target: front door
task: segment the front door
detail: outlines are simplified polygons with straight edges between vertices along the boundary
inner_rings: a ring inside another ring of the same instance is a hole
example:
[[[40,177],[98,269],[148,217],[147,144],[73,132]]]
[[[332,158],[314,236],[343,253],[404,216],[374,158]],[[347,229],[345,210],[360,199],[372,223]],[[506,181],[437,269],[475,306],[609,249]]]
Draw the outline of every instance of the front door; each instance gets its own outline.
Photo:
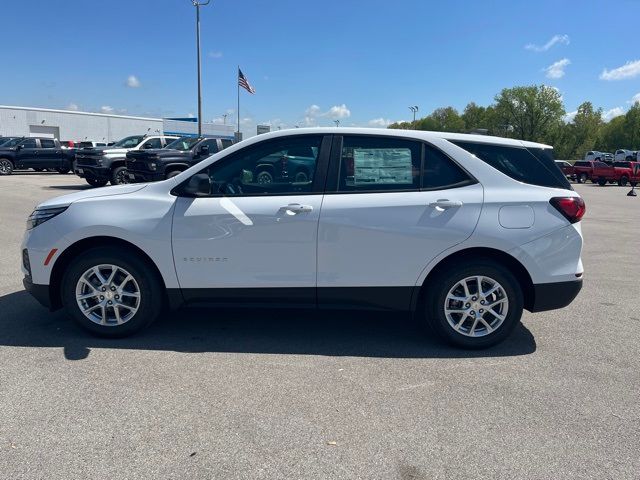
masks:
[[[318,251],[318,305],[323,306],[338,306],[356,303],[376,308],[402,309],[409,308],[416,283],[425,267],[439,254],[468,238],[473,232],[481,211],[483,195],[483,188],[449,158],[433,146],[402,138],[356,135],[344,137],[342,143],[337,139],[332,157],[327,191],[323,203],[319,226]]]
[[[39,161],[41,162],[41,167],[50,168],[62,168],[62,155],[60,146],[56,148],[56,142],[52,139],[40,139],[40,148],[38,152]]]
[[[210,178],[210,195],[194,198],[181,196],[177,199],[173,224],[173,246],[175,267],[184,296],[189,301],[214,301],[220,303],[237,301],[315,305],[317,232],[324,184],[322,171],[328,160],[329,136],[323,141],[322,135],[294,135],[252,145],[218,160],[202,170]],[[289,152],[293,150],[307,152],[311,174],[303,181],[296,181],[296,177],[288,172]]]
[[[39,152],[37,141],[35,138],[27,138],[19,145],[19,149],[16,155],[17,163],[18,168],[36,168],[40,167]]]

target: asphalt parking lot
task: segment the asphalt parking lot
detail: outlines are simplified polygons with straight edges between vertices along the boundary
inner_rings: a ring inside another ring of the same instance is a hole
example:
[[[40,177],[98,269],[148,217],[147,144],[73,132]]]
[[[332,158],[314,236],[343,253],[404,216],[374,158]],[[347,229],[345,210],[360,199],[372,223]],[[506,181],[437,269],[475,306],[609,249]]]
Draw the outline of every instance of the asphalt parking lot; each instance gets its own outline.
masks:
[[[617,479],[640,478],[640,259],[640,198],[626,197],[628,188],[577,185],[589,208],[583,222],[585,286],[577,300],[564,310],[533,315],[526,313],[522,324],[506,343],[486,351],[468,352],[452,349],[425,335],[403,315],[342,312],[274,311],[270,312],[186,310],[169,314],[139,336],[120,340],[98,340],[78,328],[61,312],[49,313],[22,290],[19,248],[26,217],[40,200],[89,187],[74,175],[22,173],[0,179],[0,478],[360,478],[365,479],[514,478],[577,478]]]

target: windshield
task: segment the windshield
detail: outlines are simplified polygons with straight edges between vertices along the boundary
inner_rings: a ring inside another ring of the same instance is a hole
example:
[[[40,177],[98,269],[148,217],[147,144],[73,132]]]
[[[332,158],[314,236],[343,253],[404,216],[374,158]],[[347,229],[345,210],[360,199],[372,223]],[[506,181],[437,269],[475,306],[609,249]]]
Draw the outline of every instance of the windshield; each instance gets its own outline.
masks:
[[[23,139],[24,138],[14,138],[12,139],[7,141],[0,146],[4,147],[14,147],[20,143]]]
[[[184,151],[190,150],[193,146],[201,140],[200,138],[196,137],[182,137],[168,144],[165,148],[169,149],[173,149],[177,150]]]
[[[126,137],[115,143],[112,147],[121,148],[132,148],[138,146],[144,138],[144,136],[129,136],[131,137]]]

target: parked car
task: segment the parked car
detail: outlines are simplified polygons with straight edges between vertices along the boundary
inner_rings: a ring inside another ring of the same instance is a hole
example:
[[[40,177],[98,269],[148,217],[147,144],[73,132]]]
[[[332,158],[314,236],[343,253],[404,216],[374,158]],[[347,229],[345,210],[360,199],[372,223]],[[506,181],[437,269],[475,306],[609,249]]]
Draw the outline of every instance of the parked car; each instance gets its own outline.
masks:
[[[76,148],[78,143],[71,140],[67,140],[69,141],[60,141],[60,144],[62,148]]]
[[[591,180],[596,183],[593,178],[594,161],[587,161],[579,160],[574,163],[574,172],[578,183],[586,183],[587,180]]]
[[[31,168],[37,171],[45,169],[50,169],[63,174],[70,172],[75,150],[63,149],[57,139],[32,137],[30,138],[20,138],[7,142],[0,147],[0,175],[10,175],[14,169],[26,169]]]
[[[21,251],[25,288],[50,309],[64,308],[79,324],[94,333],[112,338],[131,334],[149,325],[163,310],[186,304],[294,305],[322,308],[348,307],[411,311],[448,341],[462,347],[483,348],[504,340],[518,323],[524,309],[534,312],[565,307],[581,290],[583,271],[581,221],[586,205],[553,162],[552,149],[542,144],[478,135],[392,130],[316,128],[273,132],[250,138],[206,159],[167,181],[125,185],[74,193],[42,202],[29,217]],[[308,182],[276,173],[271,182],[259,182],[253,171],[270,158],[292,151],[310,152],[315,162]]]
[[[108,145],[106,144],[108,143],[104,142],[86,141],[82,141],[78,143],[78,148],[85,148],[104,147]]]
[[[79,149],[76,153],[76,165],[74,169],[76,174],[87,181],[91,186],[105,186],[109,181],[113,185],[128,183],[129,179],[126,168],[126,155],[128,151],[133,150],[162,148],[179,137],[159,135],[155,136],[138,135],[127,137],[117,142],[112,147],[96,147]]]
[[[573,165],[567,161],[563,160],[555,160],[556,165],[557,165],[566,177],[570,179],[575,181],[576,180],[576,176],[575,169]]]
[[[149,182],[167,179],[176,175],[206,158],[232,145],[232,140],[200,137],[182,137],[169,144],[164,149],[134,150],[128,152],[126,158],[126,165],[130,182]]]
[[[633,165],[637,162],[631,162],[624,161],[620,162],[616,162],[612,165],[609,165],[603,162],[594,162],[594,167],[592,177],[592,181],[602,186],[606,185],[608,183],[616,183],[620,186],[625,186],[629,183],[636,184],[640,179],[635,173]]]
[[[614,160],[615,162],[624,161],[635,161],[637,156],[637,151],[628,150],[622,149],[617,149],[614,156]]]
[[[614,159],[613,154],[604,152],[594,151],[589,151],[585,156],[585,161],[602,161],[606,163],[613,163]]]

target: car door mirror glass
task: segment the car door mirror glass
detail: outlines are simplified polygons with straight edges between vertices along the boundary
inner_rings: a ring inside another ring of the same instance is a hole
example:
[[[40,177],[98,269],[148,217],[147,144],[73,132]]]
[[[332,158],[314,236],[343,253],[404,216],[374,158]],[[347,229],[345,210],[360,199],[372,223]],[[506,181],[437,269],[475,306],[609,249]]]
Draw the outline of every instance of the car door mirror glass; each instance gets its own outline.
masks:
[[[191,177],[183,189],[184,194],[191,196],[202,196],[209,195],[211,191],[211,180],[208,174],[204,173],[199,173]]]
[[[209,146],[207,145],[202,145],[199,149],[199,154],[202,155],[208,155],[209,153]]]

